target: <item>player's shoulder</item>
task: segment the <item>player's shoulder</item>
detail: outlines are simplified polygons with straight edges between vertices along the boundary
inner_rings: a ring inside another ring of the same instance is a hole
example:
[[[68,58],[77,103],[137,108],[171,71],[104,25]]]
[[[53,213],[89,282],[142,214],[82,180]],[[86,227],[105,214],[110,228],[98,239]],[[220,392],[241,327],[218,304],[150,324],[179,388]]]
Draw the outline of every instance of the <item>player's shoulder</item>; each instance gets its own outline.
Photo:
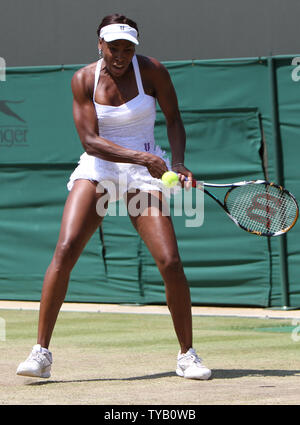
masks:
[[[144,72],[152,72],[157,74],[162,73],[168,72],[165,66],[159,61],[155,58],[149,56],[137,55],[139,66]]]
[[[138,55],[137,57],[144,85],[148,85],[154,89],[154,93],[158,93],[162,87],[166,87],[170,84],[171,80],[170,75],[167,69],[160,61],[153,57],[145,56]]]
[[[89,64],[77,70],[74,74],[71,81],[72,89],[75,90],[81,89],[82,90],[86,90],[90,91],[94,84],[94,78],[97,62],[96,62]]]

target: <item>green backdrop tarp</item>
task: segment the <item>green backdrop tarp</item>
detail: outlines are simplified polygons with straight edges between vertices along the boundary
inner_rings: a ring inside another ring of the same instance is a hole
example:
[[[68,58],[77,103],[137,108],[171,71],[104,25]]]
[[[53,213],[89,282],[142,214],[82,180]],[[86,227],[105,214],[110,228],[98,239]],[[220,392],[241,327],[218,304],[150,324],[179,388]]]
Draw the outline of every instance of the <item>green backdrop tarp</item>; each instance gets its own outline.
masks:
[[[300,119],[300,81],[294,81],[292,73],[296,70],[296,66],[292,65],[292,57],[282,57],[275,60],[275,68],[277,84],[278,102],[278,115],[280,130],[280,136],[282,143],[282,150],[284,181],[286,186],[296,197],[299,203],[300,197],[300,168],[298,162],[300,155]],[[294,229],[287,235],[288,275],[288,294],[290,305],[300,307],[300,226],[298,222]],[[273,284],[271,296],[271,300],[273,304],[279,304],[281,299],[281,294],[279,288]],[[274,282],[280,280],[278,276],[274,275]],[[274,257],[274,263],[278,262],[278,257]]]
[[[83,150],[73,124],[70,80],[80,65],[7,69],[7,82],[0,82],[0,178],[1,186],[0,211],[0,299],[39,300],[43,277],[52,256],[58,236],[62,211],[67,194],[66,183]],[[276,179],[276,163],[274,159],[275,136],[272,125],[270,78],[267,58],[251,58],[242,60],[166,62],[166,66],[170,73],[176,89],[187,134],[186,163],[198,180],[224,182],[264,177],[266,173],[272,181]],[[193,304],[280,306],[282,302],[279,238],[270,241],[248,234],[236,228],[213,201],[206,197],[204,201],[204,221],[202,227],[186,227],[187,216],[178,216],[172,200],[171,208],[180,251],[191,289]],[[66,301],[133,303],[165,303],[164,286],[153,260],[133,228],[127,215],[117,216],[108,215],[85,249],[72,273]],[[283,154],[285,185],[300,199],[298,157],[299,119],[299,84],[291,79],[292,57],[276,57],[275,62],[279,120]],[[299,264],[299,223],[287,236],[287,260],[289,275],[289,297],[291,305],[300,305]],[[168,151],[164,119],[158,107],[155,134],[157,143]],[[191,210],[197,195],[193,188],[190,195]],[[116,206],[125,211],[121,202]]]
[[[210,198],[204,198],[204,221],[202,227],[186,227],[187,216],[172,216],[178,239],[179,247],[187,276],[191,286],[192,301],[204,303],[229,304],[268,305],[270,284],[269,283],[270,269],[267,239],[253,237],[235,227]],[[241,110],[183,111],[182,115],[185,125],[188,140],[193,140],[186,163],[189,168],[196,171],[195,176],[199,181],[204,176],[209,180],[224,182],[234,179],[258,179],[264,176],[261,158],[259,153],[262,143],[258,110]],[[158,302],[163,296],[163,288],[160,277],[146,248],[143,251],[145,261],[142,280],[145,286],[145,299],[149,302]],[[163,117],[159,113],[157,123],[157,138],[163,140]],[[219,189],[217,195],[224,197],[225,191]],[[198,193],[195,188],[191,202]],[[172,206],[170,211],[176,212]]]

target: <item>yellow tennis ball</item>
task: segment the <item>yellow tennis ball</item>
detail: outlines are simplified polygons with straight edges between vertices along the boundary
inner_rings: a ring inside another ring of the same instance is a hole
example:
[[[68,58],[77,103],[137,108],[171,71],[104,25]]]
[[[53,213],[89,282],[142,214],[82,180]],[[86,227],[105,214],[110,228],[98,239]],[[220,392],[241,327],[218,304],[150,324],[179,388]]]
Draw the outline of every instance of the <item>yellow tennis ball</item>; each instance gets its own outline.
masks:
[[[165,186],[171,188],[175,186],[178,182],[179,180],[178,176],[175,172],[171,171],[168,171],[164,173],[161,179]]]

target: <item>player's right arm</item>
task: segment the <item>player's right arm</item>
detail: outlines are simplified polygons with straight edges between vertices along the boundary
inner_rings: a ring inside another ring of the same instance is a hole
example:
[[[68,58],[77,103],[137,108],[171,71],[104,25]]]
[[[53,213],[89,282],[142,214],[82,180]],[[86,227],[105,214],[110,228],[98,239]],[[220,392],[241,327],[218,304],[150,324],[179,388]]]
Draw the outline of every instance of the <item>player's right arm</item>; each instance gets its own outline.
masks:
[[[109,161],[124,163],[131,163],[146,166],[153,177],[160,178],[164,171],[167,171],[166,166],[163,160],[155,155],[145,152],[125,148],[99,136],[97,117],[93,101],[94,68],[92,64],[77,71],[72,78],[71,84],[73,95],[73,116],[75,125],[82,144],[87,154]]]

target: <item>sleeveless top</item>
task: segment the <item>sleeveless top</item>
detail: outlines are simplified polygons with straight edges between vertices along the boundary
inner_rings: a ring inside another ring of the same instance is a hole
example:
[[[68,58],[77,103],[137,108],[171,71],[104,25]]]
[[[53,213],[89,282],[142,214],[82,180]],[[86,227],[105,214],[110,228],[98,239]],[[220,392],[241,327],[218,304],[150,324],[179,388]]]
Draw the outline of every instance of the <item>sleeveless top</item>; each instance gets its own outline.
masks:
[[[156,103],[155,98],[144,93],[140,72],[136,56],[134,56],[132,61],[138,90],[138,95],[129,101],[119,106],[101,105],[95,102],[95,95],[100,74],[102,59],[98,61],[95,73],[95,78],[93,100],[97,116],[100,136],[120,145],[132,149],[152,152],[154,148],[154,127],[156,115]]]
[[[100,136],[114,143],[126,148],[151,153],[160,156],[166,163],[170,170],[170,164],[165,152],[162,151],[159,146],[155,145],[154,133],[154,129],[156,114],[156,99],[149,95],[145,94],[141,78],[138,62],[136,56],[134,55],[132,62],[139,95],[129,101],[119,106],[102,105],[95,101],[95,95],[98,83],[101,77],[100,72],[101,71],[102,59],[97,62],[95,73],[93,100],[98,121],[99,135]],[[74,181],[82,178],[99,182],[110,193],[110,202],[114,201],[120,198],[128,189],[133,187],[142,190],[162,190],[161,180],[153,178],[148,171],[147,167],[129,163],[120,163],[104,160],[100,158],[89,155],[85,152],[80,158],[79,164],[72,174],[67,186],[70,191],[72,189]],[[117,189],[115,194],[114,186]]]

